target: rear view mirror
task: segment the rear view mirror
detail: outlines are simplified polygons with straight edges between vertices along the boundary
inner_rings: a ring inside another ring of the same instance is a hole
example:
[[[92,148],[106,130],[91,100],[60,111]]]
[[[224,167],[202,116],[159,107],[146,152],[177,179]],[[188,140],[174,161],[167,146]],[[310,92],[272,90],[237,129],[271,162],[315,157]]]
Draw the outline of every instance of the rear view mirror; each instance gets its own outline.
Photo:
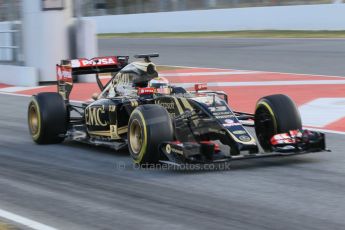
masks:
[[[198,83],[194,85],[195,91],[198,91],[196,92],[203,90],[207,90],[207,84],[203,83]]]

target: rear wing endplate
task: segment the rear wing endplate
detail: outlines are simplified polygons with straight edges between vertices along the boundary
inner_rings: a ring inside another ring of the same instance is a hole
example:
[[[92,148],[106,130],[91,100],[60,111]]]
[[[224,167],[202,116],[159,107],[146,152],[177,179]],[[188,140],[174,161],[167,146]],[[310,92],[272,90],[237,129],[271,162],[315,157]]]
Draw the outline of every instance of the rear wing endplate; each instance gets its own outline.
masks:
[[[107,57],[97,57],[89,60],[85,58],[77,59],[65,60],[61,60],[61,63],[56,65],[57,81],[58,92],[65,100],[69,100],[69,96],[72,90],[73,86],[73,79],[76,79],[76,76],[88,74],[96,74],[97,79],[99,73],[112,73],[120,71],[124,67],[128,64],[129,56],[109,56]]]

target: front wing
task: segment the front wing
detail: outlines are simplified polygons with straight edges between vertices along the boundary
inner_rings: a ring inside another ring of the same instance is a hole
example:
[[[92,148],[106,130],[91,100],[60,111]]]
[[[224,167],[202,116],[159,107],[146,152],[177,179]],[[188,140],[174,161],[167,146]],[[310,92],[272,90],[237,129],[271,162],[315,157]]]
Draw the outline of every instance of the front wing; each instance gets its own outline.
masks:
[[[286,134],[278,134],[272,137],[271,141],[272,145],[272,152],[268,152],[250,153],[250,152],[233,155],[221,151],[218,144],[212,141],[190,142],[181,142],[177,141],[171,142],[165,142],[160,145],[160,149],[169,161],[163,161],[164,163],[183,164],[203,164],[227,162],[238,160],[254,159],[259,158],[278,157],[298,155],[316,152],[328,151],[325,146],[325,136],[323,133],[308,131],[310,130],[296,130]]]

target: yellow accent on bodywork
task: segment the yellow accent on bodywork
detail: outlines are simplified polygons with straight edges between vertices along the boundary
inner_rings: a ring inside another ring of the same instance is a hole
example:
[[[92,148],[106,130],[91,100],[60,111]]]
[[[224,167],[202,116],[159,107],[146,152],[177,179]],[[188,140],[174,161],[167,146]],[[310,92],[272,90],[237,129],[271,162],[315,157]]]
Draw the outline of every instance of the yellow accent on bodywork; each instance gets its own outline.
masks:
[[[185,98],[181,98],[181,101],[185,107],[191,110],[193,110],[193,108],[190,104],[188,100]]]
[[[128,127],[126,126],[122,126],[124,127],[121,127],[117,129],[118,133],[119,134],[123,134],[127,132],[128,132]]]
[[[186,98],[181,98],[181,101],[185,108],[190,109],[188,110],[193,111],[193,108],[189,102]],[[196,126],[198,126],[199,122],[198,120],[192,120],[193,124]]]
[[[111,139],[120,139],[119,135],[118,134],[118,130],[117,125],[110,125],[110,129]]]
[[[184,112],[177,98],[173,97],[175,98],[173,98],[178,109],[180,115],[181,114]]]

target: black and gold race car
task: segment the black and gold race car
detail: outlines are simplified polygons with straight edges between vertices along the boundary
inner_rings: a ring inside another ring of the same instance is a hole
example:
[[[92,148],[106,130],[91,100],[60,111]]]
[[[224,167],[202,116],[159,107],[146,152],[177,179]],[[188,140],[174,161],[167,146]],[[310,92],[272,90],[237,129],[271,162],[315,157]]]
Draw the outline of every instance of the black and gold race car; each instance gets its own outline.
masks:
[[[195,91],[187,91],[183,88],[169,85],[166,79],[159,77],[154,64],[149,60],[159,54],[135,55],[145,60],[128,63],[128,56],[118,56],[94,58],[90,60],[85,59],[63,60],[57,67],[57,79],[58,93],[40,93],[33,96],[28,108],[28,122],[31,135],[34,141],[39,144],[59,143],[65,140],[72,140],[97,145],[108,146],[117,150],[127,147],[135,163],[141,164],[162,162],[176,164],[211,163],[254,158],[292,155],[325,150],[325,136],[321,133],[302,129],[301,119],[298,111],[294,103],[288,96],[280,94],[267,96],[258,100],[254,115],[235,111],[228,105],[228,97],[224,92],[208,90],[205,84],[195,84]],[[97,84],[101,90],[100,94],[91,96],[94,101],[81,104],[74,104],[68,99],[76,77],[85,74],[95,74]],[[99,76],[104,73],[110,73],[112,77],[104,86]]]

